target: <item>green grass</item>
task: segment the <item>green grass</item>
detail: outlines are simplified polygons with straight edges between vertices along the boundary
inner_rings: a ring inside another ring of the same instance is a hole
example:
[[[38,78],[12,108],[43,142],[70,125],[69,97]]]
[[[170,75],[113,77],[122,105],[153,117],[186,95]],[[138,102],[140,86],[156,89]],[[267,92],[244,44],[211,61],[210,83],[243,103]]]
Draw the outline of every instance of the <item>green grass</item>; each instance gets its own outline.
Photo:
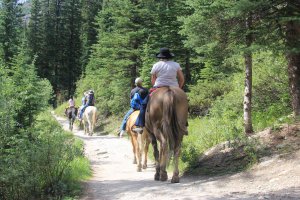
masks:
[[[62,104],[57,107],[54,111],[56,115],[61,116],[65,116],[65,110],[68,106],[68,103],[66,102]]]

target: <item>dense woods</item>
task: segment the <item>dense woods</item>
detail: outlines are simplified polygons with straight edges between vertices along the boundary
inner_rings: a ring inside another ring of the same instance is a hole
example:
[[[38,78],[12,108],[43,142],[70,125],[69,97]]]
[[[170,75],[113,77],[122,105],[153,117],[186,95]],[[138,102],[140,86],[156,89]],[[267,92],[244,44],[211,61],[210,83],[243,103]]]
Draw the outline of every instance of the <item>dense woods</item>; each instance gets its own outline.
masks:
[[[82,159],[82,146],[68,134],[63,132],[51,118],[48,110],[50,106],[58,106],[68,99],[70,95],[75,95],[78,105],[84,91],[91,89],[95,90],[96,104],[101,115],[121,118],[129,105],[129,92],[133,85],[135,77],[142,77],[145,86],[150,88],[150,69],[156,61],[155,55],[162,46],[170,48],[183,69],[186,81],[184,88],[188,95],[190,116],[189,125],[189,136],[183,141],[182,168],[192,167],[200,154],[206,149],[222,141],[236,139],[245,139],[247,134],[291,120],[290,113],[297,119],[300,113],[300,0],[129,0],[31,0],[20,2],[13,0],[0,0],[0,121],[0,199],[14,199],[39,198],[44,195],[62,195],[68,191],[71,175],[65,173],[65,169],[78,159]],[[51,155],[48,161],[44,155]]]

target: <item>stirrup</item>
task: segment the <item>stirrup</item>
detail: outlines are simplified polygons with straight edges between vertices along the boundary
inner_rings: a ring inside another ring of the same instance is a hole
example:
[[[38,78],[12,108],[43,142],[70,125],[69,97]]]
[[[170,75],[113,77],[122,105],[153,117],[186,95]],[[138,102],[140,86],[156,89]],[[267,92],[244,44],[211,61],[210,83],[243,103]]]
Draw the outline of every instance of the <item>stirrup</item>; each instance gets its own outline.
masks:
[[[131,130],[138,133],[142,133],[143,129],[142,127],[136,127]]]

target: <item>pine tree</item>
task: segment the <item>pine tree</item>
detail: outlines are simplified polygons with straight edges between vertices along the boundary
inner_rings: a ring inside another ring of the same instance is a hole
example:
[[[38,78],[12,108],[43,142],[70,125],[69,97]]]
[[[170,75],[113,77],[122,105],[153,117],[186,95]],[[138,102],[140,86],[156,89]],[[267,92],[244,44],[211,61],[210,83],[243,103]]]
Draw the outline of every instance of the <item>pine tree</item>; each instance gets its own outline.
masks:
[[[82,54],[81,49],[80,31],[81,27],[81,18],[80,11],[81,5],[79,0],[71,0],[65,2],[64,7],[62,19],[62,24],[64,24],[64,31],[62,31],[63,36],[64,40],[60,42],[64,43],[62,63],[63,65],[59,72],[59,76],[62,78],[58,81],[62,84],[62,89],[67,90],[67,98],[75,92],[75,84],[82,72],[81,67],[80,59]]]
[[[252,108],[251,102],[252,96],[252,53],[256,50],[254,47],[254,43],[259,36],[257,33],[262,33],[261,27],[261,15],[267,4],[265,1],[258,0],[256,1],[250,1],[246,0],[240,1],[231,0],[233,1],[220,0],[212,2],[204,0],[200,1],[188,1],[190,6],[195,9],[195,13],[183,21],[185,21],[185,28],[183,32],[188,35],[189,38],[187,44],[195,48],[197,52],[204,55],[204,59],[214,64],[206,66],[205,72],[209,71],[216,72],[214,76],[212,73],[212,80],[217,79],[220,73],[224,75],[234,72],[234,69],[220,68],[225,58],[230,56],[238,51],[242,51],[245,61],[245,70],[246,74],[245,79],[244,108],[244,123],[245,133],[249,134],[253,132],[251,112]],[[202,39],[196,36],[200,32]]]
[[[90,83],[89,79],[98,79],[97,83],[94,83],[89,86],[95,89],[96,93],[96,97],[98,96],[101,103],[101,107],[105,108],[111,112],[118,112],[122,111],[125,105],[128,106],[130,86],[133,86],[134,80],[137,77],[142,66],[141,59],[141,54],[146,35],[146,31],[144,27],[147,22],[147,11],[143,9],[143,5],[141,2],[128,0],[120,2],[121,1],[113,0],[106,3],[101,10],[97,19],[98,33],[98,41],[93,47],[93,52],[89,63],[86,69],[86,75],[85,80]]]
[[[91,53],[91,46],[97,42],[97,28],[95,19],[98,13],[102,8],[103,0],[83,0],[82,3],[82,9],[81,13],[82,23],[81,35],[82,47],[82,53],[81,62],[83,70],[87,64]]]
[[[296,1],[286,1],[286,6],[285,17],[287,19],[285,23],[286,27],[285,33],[286,43],[286,55],[288,62],[289,81],[292,100],[293,113],[295,117],[300,117],[300,8],[300,1],[298,0]]]
[[[13,57],[17,52],[17,48],[20,43],[20,41],[19,37],[22,30],[21,11],[18,1],[14,0],[4,0],[0,2],[0,10],[1,14],[0,16],[2,19],[3,27],[3,31],[0,32],[0,42],[3,49],[3,58],[5,62],[5,63],[9,63]]]
[[[45,57],[43,57],[44,52],[43,51],[43,46],[45,46],[44,42],[45,40],[44,35],[43,35],[45,31],[43,26],[42,15],[41,0],[33,0],[31,5],[31,12],[30,10],[31,15],[28,27],[28,31],[27,38],[29,45],[29,47],[30,55],[33,59],[36,55],[35,64],[37,67],[38,74],[44,77],[43,70],[44,63]]]
[[[38,74],[42,77],[49,79],[54,89],[56,97],[58,101],[63,101],[75,92],[75,84],[82,72],[80,59],[82,54],[82,45],[80,37],[81,23],[81,5],[79,0],[55,1],[57,0],[35,0],[33,3],[31,12],[32,18],[30,18],[28,39],[31,48],[32,56],[37,56],[36,61],[36,65],[38,70]],[[56,99],[53,99],[54,106],[56,103]]]
[[[156,60],[154,55],[163,47],[168,47],[175,55],[176,61],[180,64],[184,71],[185,78],[188,85],[191,81],[191,71],[190,69],[192,66],[190,59],[191,50],[185,47],[183,42],[186,37],[179,33],[181,27],[183,23],[178,18],[188,15],[190,12],[189,8],[184,4],[184,1],[174,0],[176,1],[145,1],[144,5],[144,9],[147,10],[149,18],[148,19],[148,23],[145,23],[145,28],[148,34],[146,38],[144,52],[142,58],[144,60],[142,72],[144,79],[148,80],[150,75],[150,71],[152,66]]]

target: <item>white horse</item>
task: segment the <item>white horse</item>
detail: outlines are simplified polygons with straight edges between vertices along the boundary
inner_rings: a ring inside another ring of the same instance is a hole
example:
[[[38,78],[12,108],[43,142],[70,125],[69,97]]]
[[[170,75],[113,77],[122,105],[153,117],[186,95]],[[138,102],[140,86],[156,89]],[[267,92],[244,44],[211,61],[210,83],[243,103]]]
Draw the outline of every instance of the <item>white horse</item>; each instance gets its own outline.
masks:
[[[83,121],[84,130],[85,134],[87,134],[91,136],[94,132],[95,125],[97,120],[97,108],[94,106],[88,106],[85,110],[82,117]]]

